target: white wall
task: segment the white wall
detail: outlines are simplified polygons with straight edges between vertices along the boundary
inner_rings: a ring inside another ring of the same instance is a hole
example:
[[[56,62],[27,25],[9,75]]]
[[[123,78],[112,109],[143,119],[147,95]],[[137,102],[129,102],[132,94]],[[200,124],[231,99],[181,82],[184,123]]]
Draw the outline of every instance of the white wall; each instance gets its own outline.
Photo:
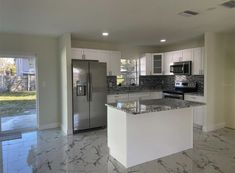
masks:
[[[61,101],[60,105],[61,109],[61,127],[62,129],[65,134],[72,134],[72,89],[71,64],[71,37],[69,33],[62,35],[59,39],[60,68],[60,78],[61,76],[60,85],[60,89]]]
[[[172,51],[185,49],[192,48],[200,47],[204,47],[204,35],[199,37],[198,37],[187,40],[180,41],[175,43],[169,44],[167,44],[167,43],[161,46],[159,46],[159,51],[162,52],[167,52]]]
[[[59,78],[58,71],[59,73],[58,66],[58,41],[56,38],[40,36],[33,36],[14,34],[6,34],[0,33],[0,54],[11,55],[35,55],[37,59],[38,71],[38,85],[39,97],[38,95],[39,101],[39,128],[42,129],[50,127],[54,127],[58,126],[59,118],[59,95],[59,87],[58,76]]]
[[[207,116],[205,120],[205,131],[209,131],[224,127],[225,125],[225,113],[224,104],[225,94],[224,90],[225,62],[225,44],[224,35],[219,33],[205,33],[205,66],[206,64],[205,71],[205,84],[206,88],[205,88],[207,108]]]
[[[226,46],[225,49],[226,53],[225,66],[225,75],[224,77],[225,81],[224,85],[225,99],[224,103],[225,109],[225,114],[226,126],[235,129],[235,33],[229,33],[225,35]]]

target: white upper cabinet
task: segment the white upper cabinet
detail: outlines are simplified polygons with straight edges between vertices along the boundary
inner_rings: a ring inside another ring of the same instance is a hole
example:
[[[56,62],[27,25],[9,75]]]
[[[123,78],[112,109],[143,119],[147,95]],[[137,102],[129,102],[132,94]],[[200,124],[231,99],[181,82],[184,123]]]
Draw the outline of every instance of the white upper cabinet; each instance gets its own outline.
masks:
[[[156,53],[152,54],[152,74],[155,75],[162,75],[163,73],[163,54],[161,53]]]
[[[182,52],[183,51],[174,51],[170,53],[172,54],[172,63],[176,62],[183,61],[182,55],[183,57]]]
[[[108,66],[107,71],[108,75],[112,75],[116,76],[121,74],[120,70],[121,62],[121,52],[117,51],[110,51],[109,50],[110,54],[108,62]]]
[[[83,49],[77,48],[72,48],[71,52],[72,50],[71,55],[72,59],[83,59]]]
[[[98,50],[94,49],[86,49],[76,48],[72,48],[72,59],[79,59],[92,60],[96,60],[100,62],[105,62],[107,65],[107,75],[119,75],[120,73],[120,66],[121,56],[121,52],[117,51]]]
[[[192,72],[195,75],[203,75],[204,73],[204,48],[202,47],[198,48],[194,48],[193,51],[193,55]]]
[[[174,74],[170,72],[170,65],[174,64],[173,63],[174,52],[166,52],[165,54],[164,52],[163,61],[163,74],[166,75],[172,75]]]
[[[152,55],[151,53],[147,53],[143,55],[142,56],[140,59],[140,68],[139,66],[140,70],[139,68],[140,72],[140,75],[152,75]]]
[[[161,74],[168,75],[172,75],[174,74],[170,72],[170,67],[174,62],[187,61],[192,61],[192,74],[195,75],[203,75],[204,73],[204,50],[205,49],[202,47],[197,48],[180,50],[176,51],[166,52],[162,54],[157,53],[155,54],[147,53],[143,55],[140,59],[140,75],[157,75]]]
[[[193,59],[193,49],[184,49],[186,50],[182,50],[182,61],[192,61]]]
[[[102,56],[102,55],[101,51],[97,50],[89,49],[83,49],[84,53],[83,51],[84,55],[82,56],[85,56],[85,59],[90,60],[95,60],[99,61],[101,56]]]
[[[145,53],[140,59],[140,75],[162,75],[163,73],[163,54],[161,53]]]

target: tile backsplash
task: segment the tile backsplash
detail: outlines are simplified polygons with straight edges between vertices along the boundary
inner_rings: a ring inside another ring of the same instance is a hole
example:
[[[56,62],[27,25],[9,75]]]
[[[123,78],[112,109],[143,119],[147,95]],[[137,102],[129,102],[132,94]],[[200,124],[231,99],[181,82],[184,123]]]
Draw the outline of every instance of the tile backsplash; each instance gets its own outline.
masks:
[[[115,76],[107,76],[107,87],[109,88],[116,87],[117,83],[116,80],[117,82],[117,77]]]
[[[169,90],[173,90],[174,88],[175,81],[180,81],[185,80],[189,82],[190,83],[197,83],[199,93],[204,93],[204,76],[202,75],[193,75],[189,76],[181,75],[151,75],[147,76],[140,76],[139,79],[139,86],[131,87],[133,89],[137,89],[135,88],[142,89],[158,89]],[[107,76],[107,83],[108,89],[109,91],[116,90],[124,90],[129,87],[118,87],[116,84],[116,76]]]
[[[167,90],[174,89],[174,83],[175,79],[174,76],[170,75],[168,76],[164,75],[152,76],[154,75],[150,75],[148,76],[140,76],[139,81],[140,86],[144,88],[155,89],[162,89]]]
[[[188,76],[182,75],[179,75],[175,76],[175,81],[180,81],[185,80],[189,82],[190,83],[196,83],[198,88],[198,92],[200,93],[204,93],[204,75],[194,75]]]

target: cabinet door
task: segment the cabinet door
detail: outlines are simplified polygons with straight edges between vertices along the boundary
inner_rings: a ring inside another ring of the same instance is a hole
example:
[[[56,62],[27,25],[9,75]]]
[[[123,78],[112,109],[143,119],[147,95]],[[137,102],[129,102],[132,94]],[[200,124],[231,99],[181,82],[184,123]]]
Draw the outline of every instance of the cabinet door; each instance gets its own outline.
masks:
[[[71,55],[72,59],[84,59],[82,58],[83,56],[83,49],[79,48],[72,48],[71,52],[72,50]]]
[[[172,54],[172,60],[173,64],[175,62],[183,61],[182,55],[182,51],[175,51],[171,52]]]
[[[108,63],[108,75],[116,75],[114,76],[120,75],[121,58],[121,52],[115,51],[110,51]]]
[[[107,71],[106,69],[107,72],[107,76],[109,73],[110,66],[109,62],[110,56],[109,51],[106,51],[100,50],[97,54],[98,57],[97,58],[99,62],[103,62],[107,64],[106,65]]]
[[[99,50],[91,49],[82,49],[84,50],[83,54],[84,52],[85,59],[90,60],[98,60],[99,61],[100,54]]]
[[[193,74],[195,75],[199,75],[203,74],[203,67],[202,69],[203,65],[202,48],[194,48],[193,51],[193,61],[192,65],[193,69],[191,70],[193,70]]]
[[[147,60],[145,59],[147,59],[145,54],[141,57],[140,57],[139,72],[140,75],[142,76],[147,75],[146,70],[147,70],[146,67]]]
[[[183,61],[192,61],[193,57],[193,53],[192,49],[184,49],[186,50],[182,50],[182,55]]]
[[[152,54],[152,67],[153,71],[152,69],[154,75],[161,75],[162,73],[163,67],[162,69],[163,65],[162,61],[163,57],[163,54]]]
[[[147,53],[143,55],[142,56],[140,59],[140,68],[139,66],[140,75],[144,76],[145,75],[152,75],[152,55],[151,53]]]
[[[200,126],[203,126],[204,122],[205,112],[205,106],[200,106],[202,107],[197,107],[193,108],[193,123]]]
[[[164,75],[171,75],[174,73],[170,73],[170,65],[174,64],[173,63],[172,58],[173,60],[172,56],[173,58],[173,53],[171,52],[166,52],[165,54],[164,52],[163,63],[163,67]]]
[[[152,67],[152,54],[150,53],[146,53],[146,75],[152,75],[153,74]]]

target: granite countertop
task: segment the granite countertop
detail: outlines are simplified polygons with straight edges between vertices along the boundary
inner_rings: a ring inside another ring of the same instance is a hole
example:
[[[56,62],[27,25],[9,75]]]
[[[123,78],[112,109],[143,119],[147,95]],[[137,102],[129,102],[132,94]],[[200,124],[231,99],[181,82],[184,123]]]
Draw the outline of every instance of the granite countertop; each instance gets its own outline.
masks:
[[[108,91],[107,93],[108,95],[119,94],[135,93],[142,92],[160,92],[163,90],[161,89],[134,89],[132,90],[118,90]]]
[[[145,100],[141,100],[123,101],[119,101],[116,103],[109,103],[105,105],[108,106],[109,106],[123,111],[130,114],[140,114],[153,112],[157,112],[171,110],[185,108],[200,106],[204,105],[206,104],[202,103],[188,101],[176,99],[171,99],[165,98],[167,99],[159,99]]]

